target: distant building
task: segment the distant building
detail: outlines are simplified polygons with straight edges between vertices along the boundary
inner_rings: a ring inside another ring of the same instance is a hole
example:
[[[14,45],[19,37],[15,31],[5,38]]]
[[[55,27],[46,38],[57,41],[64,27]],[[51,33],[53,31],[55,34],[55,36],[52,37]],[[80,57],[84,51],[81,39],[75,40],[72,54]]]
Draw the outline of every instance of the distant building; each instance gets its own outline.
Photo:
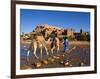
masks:
[[[67,36],[70,37],[68,36],[74,37],[74,31],[71,27],[71,29],[67,29]]]
[[[81,29],[80,28],[80,32],[75,32],[74,29],[70,28],[71,29],[62,29],[56,26],[49,25],[45,24],[41,25],[37,25],[35,29],[34,28],[33,32],[28,33],[24,34],[23,32],[21,36],[24,36],[22,38],[28,39],[32,37],[33,36],[34,38],[34,34],[41,34],[46,38],[44,39],[48,39],[48,37],[50,37],[52,33],[55,33],[57,37],[58,36],[60,38],[64,37],[65,36],[66,36],[73,40],[73,39],[76,40],[80,40],[80,38],[83,39],[82,36],[83,34],[85,40],[85,36],[88,36],[88,40],[90,36],[88,35],[90,35],[89,32],[85,32]]]
[[[74,34],[75,31],[71,28],[72,29],[67,29],[63,30],[62,35],[66,35],[66,36],[74,38],[75,37]]]
[[[75,32],[74,35],[76,40],[80,40],[81,33],[79,32]]]

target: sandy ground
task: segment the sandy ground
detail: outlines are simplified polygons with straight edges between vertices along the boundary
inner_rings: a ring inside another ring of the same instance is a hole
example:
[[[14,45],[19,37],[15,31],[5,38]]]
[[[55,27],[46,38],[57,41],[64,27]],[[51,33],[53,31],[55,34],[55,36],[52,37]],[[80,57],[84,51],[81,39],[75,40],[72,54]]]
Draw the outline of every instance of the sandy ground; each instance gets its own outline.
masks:
[[[91,44],[87,41],[69,41],[69,44],[73,45],[71,44],[76,45],[87,45]],[[21,45],[30,45],[31,41],[32,40],[27,40],[25,41],[21,40]]]
[[[63,52],[63,46],[61,43],[60,47],[59,56],[57,55],[56,50],[54,50],[54,54],[52,56],[50,52],[49,56],[46,56],[45,51],[44,49],[44,51],[42,59],[39,52],[39,48],[37,51],[37,55],[41,58],[40,59],[36,59],[33,54],[32,51],[30,55],[29,61],[27,61],[26,56],[27,55],[21,55],[21,60],[20,58],[21,62],[21,69],[29,69],[44,68],[51,68],[66,67],[76,67],[85,66],[89,66],[90,64],[90,47],[89,42],[83,41],[84,42],[78,41],[70,41],[69,44],[69,51],[65,52]],[[28,46],[30,43],[30,41],[22,41],[21,44],[23,46]],[[50,47],[49,44],[48,47]],[[22,51],[21,53],[23,53]],[[24,49],[23,50],[24,52]]]

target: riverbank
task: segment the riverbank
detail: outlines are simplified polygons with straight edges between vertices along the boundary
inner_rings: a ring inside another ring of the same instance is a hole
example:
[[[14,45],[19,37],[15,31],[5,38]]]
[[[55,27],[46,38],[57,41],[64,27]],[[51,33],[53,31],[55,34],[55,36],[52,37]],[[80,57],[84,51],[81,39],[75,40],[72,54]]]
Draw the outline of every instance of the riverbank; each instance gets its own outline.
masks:
[[[41,67],[39,68],[54,68],[69,67],[77,67],[86,66],[90,66],[90,46],[88,42],[82,42],[76,41],[78,42],[73,41],[72,43],[72,41],[68,43],[70,44],[69,46],[69,50],[73,49],[71,48],[76,48],[70,52],[64,52],[63,49],[63,45],[60,45],[59,55],[59,59],[56,59],[52,57],[57,55],[56,51],[55,49],[53,54],[52,56],[50,49],[49,52],[49,56],[46,56],[45,50],[43,50],[42,59],[41,58],[40,52],[39,51],[41,50],[37,49],[37,56],[41,59],[39,60],[35,58],[33,54],[33,51],[30,52],[30,57],[28,63],[29,64],[25,64],[27,63],[26,59],[27,53],[27,51],[22,48],[21,49],[21,57],[20,61],[21,59],[21,64],[20,66],[22,70],[27,69],[35,69],[37,68],[35,64],[36,63],[41,63]],[[42,62],[44,60],[47,60],[48,64],[45,64]],[[51,61],[47,59],[51,57],[51,58],[55,60],[53,61]],[[66,62],[69,61],[69,65],[67,65],[66,67]],[[50,46],[51,45],[47,45],[48,50]],[[64,55],[63,59],[62,56],[60,55],[65,54],[67,55]],[[63,60],[65,63],[65,64],[61,63]],[[40,60],[41,60],[42,60],[41,62]],[[28,43],[27,44],[28,46]]]
[[[86,41],[69,41],[69,45],[90,45],[90,42]],[[26,41],[22,40],[21,41],[21,45],[30,45],[31,41],[32,40],[24,40]]]

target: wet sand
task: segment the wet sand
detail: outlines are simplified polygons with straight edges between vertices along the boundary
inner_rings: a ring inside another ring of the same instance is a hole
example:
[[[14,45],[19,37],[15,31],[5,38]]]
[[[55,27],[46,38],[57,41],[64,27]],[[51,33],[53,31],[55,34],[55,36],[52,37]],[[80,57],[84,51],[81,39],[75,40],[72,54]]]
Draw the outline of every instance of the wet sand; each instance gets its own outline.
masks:
[[[50,55],[52,54],[50,52],[48,57],[47,55],[46,57],[45,50],[42,51],[44,51],[43,56],[43,58],[37,59],[34,57],[33,52],[34,51],[31,51],[29,60],[27,63],[26,56],[26,51],[28,50],[23,49],[25,48],[21,49],[21,54],[22,52],[21,56],[21,60],[20,58],[21,62],[20,61],[21,65],[21,69],[35,69],[37,68],[36,65],[37,63],[41,63],[41,66],[39,68],[51,68],[66,67],[74,67],[89,66],[90,64],[90,47],[89,42],[83,41],[85,42],[76,41],[72,41],[70,42],[69,43],[69,48],[70,46],[69,50],[70,50],[74,47],[76,48],[74,49],[70,52],[69,51],[67,52],[63,52],[63,46],[61,43],[60,47],[59,56],[57,56],[56,50],[54,50],[54,55]],[[23,41],[25,42],[21,42],[21,46],[28,46],[30,43],[30,41],[25,41],[27,42]],[[37,54],[40,58],[40,52],[39,54],[40,49],[37,49]],[[47,60],[48,64],[44,64],[43,61],[46,60]],[[50,58],[54,59],[54,61],[51,61],[47,59]],[[58,57],[60,58],[58,59],[54,58],[54,56]],[[49,44],[48,47],[50,47]],[[23,54],[24,52],[24,56]]]
[[[87,41],[69,41],[69,45],[89,45],[91,44]],[[21,42],[21,45],[26,45],[24,46],[30,45],[31,41],[32,40],[21,40],[20,44]],[[62,46],[62,43],[61,44]],[[48,46],[48,45],[47,44],[47,46]]]

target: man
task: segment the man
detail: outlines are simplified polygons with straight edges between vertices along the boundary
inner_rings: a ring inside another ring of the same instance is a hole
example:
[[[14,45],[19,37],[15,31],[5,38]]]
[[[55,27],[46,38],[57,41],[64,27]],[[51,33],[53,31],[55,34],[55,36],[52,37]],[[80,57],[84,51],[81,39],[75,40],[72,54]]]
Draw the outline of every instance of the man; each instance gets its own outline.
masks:
[[[67,37],[65,37],[67,36],[63,37],[64,41],[63,46],[64,44],[64,52],[68,51],[68,48],[69,46]]]

